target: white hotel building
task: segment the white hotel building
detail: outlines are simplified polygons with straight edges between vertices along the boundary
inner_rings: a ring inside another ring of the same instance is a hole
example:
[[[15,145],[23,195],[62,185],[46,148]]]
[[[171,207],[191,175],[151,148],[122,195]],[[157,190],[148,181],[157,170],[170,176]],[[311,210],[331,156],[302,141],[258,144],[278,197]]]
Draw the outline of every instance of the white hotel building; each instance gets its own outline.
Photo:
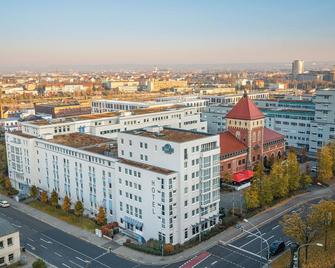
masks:
[[[69,196],[73,204],[78,200],[83,201],[86,215],[95,216],[100,205],[106,208],[108,221],[118,221],[124,232],[142,242],[151,238],[163,240],[167,243],[183,243],[197,234],[201,230],[209,229],[217,223],[219,207],[219,136],[205,134],[206,128],[195,108],[185,108],[166,110],[154,113],[131,114],[127,116],[99,114],[94,117],[77,117],[61,120],[25,122],[21,132],[6,133],[6,140],[9,174],[13,186],[24,193],[33,185],[49,193],[56,189],[62,202],[65,195]],[[183,128],[188,127],[189,131],[167,128],[153,127],[153,125],[173,126]],[[118,131],[105,134],[100,132],[118,128]],[[131,124],[120,124],[126,122],[134,122]]]

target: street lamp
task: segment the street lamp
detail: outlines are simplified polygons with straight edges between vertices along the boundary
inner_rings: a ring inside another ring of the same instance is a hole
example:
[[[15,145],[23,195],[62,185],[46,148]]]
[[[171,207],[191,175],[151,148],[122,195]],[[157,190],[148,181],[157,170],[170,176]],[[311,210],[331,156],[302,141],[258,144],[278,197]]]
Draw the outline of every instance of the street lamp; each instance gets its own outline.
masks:
[[[248,221],[249,220],[245,218],[242,220],[246,223],[248,223],[254,227],[258,233],[260,237],[262,236],[262,234],[258,228],[256,228],[258,227]],[[260,247],[260,251],[262,256],[263,248],[263,244],[262,246],[263,242],[262,239],[260,239],[260,244],[261,242]],[[262,267],[262,264],[260,264],[260,267]]]
[[[300,249],[307,246],[316,246],[321,247],[325,246],[321,243],[305,243],[307,244],[303,244],[298,247],[297,252],[297,262],[298,266],[296,267],[300,267],[300,262],[299,257],[300,253]]]

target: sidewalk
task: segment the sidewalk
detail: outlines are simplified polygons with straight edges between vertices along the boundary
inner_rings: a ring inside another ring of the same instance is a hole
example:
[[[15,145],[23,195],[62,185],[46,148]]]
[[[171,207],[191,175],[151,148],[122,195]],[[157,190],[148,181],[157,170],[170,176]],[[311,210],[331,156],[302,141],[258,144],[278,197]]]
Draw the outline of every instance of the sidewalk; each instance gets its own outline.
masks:
[[[192,248],[186,250],[178,254],[166,257],[149,255],[117,244],[116,242],[94,236],[96,235],[71,225],[22,203],[18,203],[10,198],[0,195],[0,198],[9,201],[13,207],[29,215],[65,232],[75,236],[100,247],[107,248],[111,245],[114,253],[121,257],[145,264],[163,265],[186,260],[210,248],[219,243],[227,243],[244,235],[234,227],[232,227]],[[323,188],[312,192],[307,192],[284,201],[250,218],[249,221],[258,227],[263,225],[270,221],[280,217],[288,211],[293,209],[311,200],[323,197],[329,197],[335,194],[335,184],[327,188]],[[249,224],[242,223],[245,227],[246,230],[252,230]]]

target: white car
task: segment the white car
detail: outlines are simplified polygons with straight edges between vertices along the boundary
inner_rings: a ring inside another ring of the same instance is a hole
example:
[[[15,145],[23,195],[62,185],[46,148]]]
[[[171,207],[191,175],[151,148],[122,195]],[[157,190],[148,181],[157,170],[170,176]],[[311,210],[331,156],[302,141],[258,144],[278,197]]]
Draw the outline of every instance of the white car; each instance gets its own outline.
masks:
[[[6,201],[0,201],[0,207],[5,208],[10,206],[10,204]]]

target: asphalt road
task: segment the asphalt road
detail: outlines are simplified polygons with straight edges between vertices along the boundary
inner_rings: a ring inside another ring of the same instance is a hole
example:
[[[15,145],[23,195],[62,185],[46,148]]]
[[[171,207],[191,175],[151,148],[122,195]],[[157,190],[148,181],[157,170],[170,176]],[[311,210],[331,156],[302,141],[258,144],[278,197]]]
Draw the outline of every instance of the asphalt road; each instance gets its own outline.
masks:
[[[21,245],[34,254],[41,257],[51,264],[57,267],[75,268],[92,267],[102,268],[113,267],[126,267],[124,268],[140,267],[139,264],[119,257],[112,253],[109,253],[104,249],[91,244],[73,236],[31,217],[13,208],[9,207],[10,208],[0,209],[0,215],[11,222],[13,226],[19,229],[20,233]]]
[[[241,236],[231,241],[220,241],[221,243],[207,250],[210,254],[208,258],[196,266],[196,268],[216,268],[220,267],[229,268],[256,268],[263,267],[267,262],[268,247],[265,241],[262,241],[262,252],[261,249],[261,240],[253,235],[246,233],[243,234],[241,230]],[[273,220],[258,228],[262,234],[262,237],[267,240],[269,245],[276,240],[283,240],[288,247],[292,242],[288,237],[284,235],[280,223],[282,217]],[[313,204],[319,203],[320,199],[316,199],[296,208],[291,210],[291,212],[297,212],[304,211]],[[258,231],[254,230],[251,233],[259,235]]]

